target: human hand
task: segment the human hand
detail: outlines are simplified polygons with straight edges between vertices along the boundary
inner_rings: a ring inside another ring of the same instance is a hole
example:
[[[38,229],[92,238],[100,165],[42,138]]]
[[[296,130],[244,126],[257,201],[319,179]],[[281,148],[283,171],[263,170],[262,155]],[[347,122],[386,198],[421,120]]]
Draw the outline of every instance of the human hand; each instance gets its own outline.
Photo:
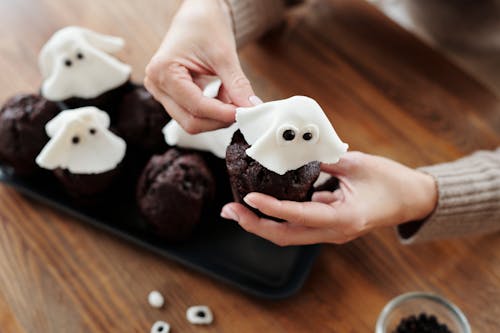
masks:
[[[145,86],[179,124],[188,132],[192,134],[215,129],[225,127],[234,121],[236,106],[251,106],[250,99],[258,101],[247,78],[241,68],[237,54],[231,18],[223,0],[185,0],[176,14],[166,35],[160,47],[146,68]],[[208,75],[215,75],[221,79],[222,85],[217,99],[210,98],[203,96],[202,89]]]
[[[339,179],[339,189],[333,192],[314,192],[311,202],[282,201],[261,193],[250,193],[243,199],[247,204],[263,213],[287,221],[278,222],[258,217],[242,204],[231,203],[224,206],[221,213],[222,217],[236,220],[245,230],[267,239],[281,246],[320,243],[345,243],[379,227],[394,226],[405,222],[423,219],[431,213],[437,204],[437,188],[433,177],[405,166],[389,159],[357,152],[347,152],[337,164],[322,164],[322,170]]]

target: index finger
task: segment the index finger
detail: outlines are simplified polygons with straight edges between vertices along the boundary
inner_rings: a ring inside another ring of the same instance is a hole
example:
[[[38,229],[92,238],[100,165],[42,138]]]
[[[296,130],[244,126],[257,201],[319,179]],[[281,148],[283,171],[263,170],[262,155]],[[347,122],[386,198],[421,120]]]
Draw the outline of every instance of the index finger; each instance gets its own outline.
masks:
[[[165,78],[160,86],[163,91],[179,105],[193,115],[199,118],[206,118],[215,120],[226,123],[231,123],[235,121],[235,106],[231,104],[227,104],[217,99],[205,97],[199,86],[195,84],[192,77],[187,68],[180,64],[170,65],[170,72],[164,76]]]

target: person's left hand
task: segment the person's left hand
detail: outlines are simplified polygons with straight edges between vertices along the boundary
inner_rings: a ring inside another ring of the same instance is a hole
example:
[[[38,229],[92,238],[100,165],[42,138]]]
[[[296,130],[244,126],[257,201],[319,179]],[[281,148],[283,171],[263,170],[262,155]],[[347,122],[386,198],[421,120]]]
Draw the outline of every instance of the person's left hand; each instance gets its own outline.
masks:
[[[224,218],[236,220],[243,229],[267,239],[281,246],[320,243],[345,243],[376,228],[397,225],[405,222],[423,219],[431,213],[437,204],[437,188],[433,177],[405,166],[389,159],[357,152],[347,152],[337,164],[322,164],[322,170],[338,178],[340,188],[333,192],[315,192],[311,202],[282,201],[262,193],[251,193],[245,196],[244,200],[247,204],[263,213],[287,221],[280,222],[258,217],[242,204],[231,203],[224,206],[221,213]]]

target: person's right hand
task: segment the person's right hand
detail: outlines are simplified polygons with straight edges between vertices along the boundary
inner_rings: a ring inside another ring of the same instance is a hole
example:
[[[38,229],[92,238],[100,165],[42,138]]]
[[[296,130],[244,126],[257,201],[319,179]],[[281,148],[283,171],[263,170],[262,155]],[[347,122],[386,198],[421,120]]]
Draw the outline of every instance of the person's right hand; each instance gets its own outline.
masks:
[[[249,81],[243,72],[238,58],[230,14],[223,0],[185,0],[176,14],[166,35],[160,47],[146,68],[145,86],[158,101],[164,106],[167,111],[187,132],[192,134],[215,129],[227,126],[234,121],[236,106],[252,106],[250,99],[255,101],[254,93]],[[216,75],[222,80],[222,86],[216,99],[204,97],[202,91],[205,75]]]

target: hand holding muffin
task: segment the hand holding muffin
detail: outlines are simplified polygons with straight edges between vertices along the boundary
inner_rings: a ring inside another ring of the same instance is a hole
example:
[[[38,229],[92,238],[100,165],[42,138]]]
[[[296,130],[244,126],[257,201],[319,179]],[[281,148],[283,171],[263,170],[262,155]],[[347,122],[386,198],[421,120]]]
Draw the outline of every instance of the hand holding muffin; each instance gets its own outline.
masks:
[[[322,164],[322,170],[339,179],[340,188],[332,192],[324,191],[314,193],[311,202],[282,201],[260,193],[250,193],[244,197],[245,203],[265,214],[287,222],[280,222],[258,217],[242,204],[234,203],[227,204],[223,209],[221,215],[226,218],[235,220],[246,230],[269,240],[281,246],[320,243],[344,243],[363,235],[377,228],[397,225],[405,222],[423,219],[431,213],[437,204],[437,189],[433,177],[385,158],[357,152],[347,152],[337,164]]]

